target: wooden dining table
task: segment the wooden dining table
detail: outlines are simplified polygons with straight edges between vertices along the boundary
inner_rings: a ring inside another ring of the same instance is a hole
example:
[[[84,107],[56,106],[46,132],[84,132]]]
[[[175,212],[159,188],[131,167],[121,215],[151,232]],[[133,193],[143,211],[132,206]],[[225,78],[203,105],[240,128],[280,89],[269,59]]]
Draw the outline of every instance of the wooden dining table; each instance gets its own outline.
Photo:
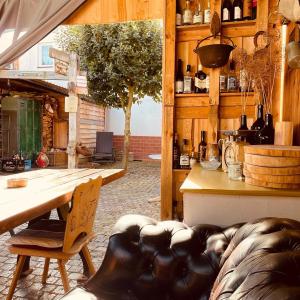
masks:
[[[54,209],[61,207],[70,201],[74,190],[76,186],[89,180],[100,176],[104,179],[102,185],[105,185],[123,176],[126,172],[122,169],[42,169],[6,176],[0,176],[0,234],[5,232],[44,214]],[[7,188],[7,179],[12,178],[28,178],[28,183],[26,187],[18,188]]]

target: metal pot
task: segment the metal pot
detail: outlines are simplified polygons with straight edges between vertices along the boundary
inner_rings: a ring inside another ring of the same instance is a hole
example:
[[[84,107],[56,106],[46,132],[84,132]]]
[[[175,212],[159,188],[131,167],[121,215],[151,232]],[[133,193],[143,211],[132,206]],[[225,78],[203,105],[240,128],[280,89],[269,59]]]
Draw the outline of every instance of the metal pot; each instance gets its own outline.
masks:
[[[213,44],[199,47],[202,42],[210,38],[216,36],[211,36],[207,37],[198,42],[196,49],[194,49],[194,52],[198,55],[202,65],[205,67],[210,68],[216,68],[221,67],[227,64],[231,51],[236,48],[236,46],[232,40],[228,37],[222,36],[222,38],[229,39],[232,44],[233,45],[223,44]],[[220,34],[218,36],[221,38]]]
[[[287,52],[288,62],[289,67],[294,69],[299,68],[300,68],[300,50],[299,33],[299,29],[297,25],[295,28],[295,41],[290,42],[287,46],[286,48]]]

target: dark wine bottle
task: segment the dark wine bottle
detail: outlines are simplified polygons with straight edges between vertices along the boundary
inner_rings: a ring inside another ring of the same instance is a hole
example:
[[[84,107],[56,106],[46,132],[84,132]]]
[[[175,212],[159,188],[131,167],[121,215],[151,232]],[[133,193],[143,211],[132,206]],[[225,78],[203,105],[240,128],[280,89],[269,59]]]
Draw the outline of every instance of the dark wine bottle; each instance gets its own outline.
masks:
[[[257,0],[253,0],[252,3],[252,18],[254,21],[257,17]]]
[[[176,93],[183,93],[184,87],[184,76],[182,70],[182,60],[180,59],[178,59],[178,65],[176,75],[176,88],[175,86]]]
[[[263,116],[263,105],[261,104],[260,103],[257,107],[257,118],[256,120],[251,127],[251,130],[260,130],[264,127],[265,123]]]
[[[273,118],[272,114],[268,113],[265,116],[265,124],[263,128],[259,131],[258,136],[260,144],[264,144],[273,145],[274,143],[274,139],[275,131],[273,125]]]
[[[243,19],[246,20],[251,20],[252,18],[252,0],[244,0],[243,3]]]
[[[204,72],[201,64],[199,64],[198,67],[198,71],[199,72],[195,73],[195,84],[194,82],[195,88],[195,93],[206,93],[206,78],[207,76],[205,72]]]
[[[233,20],[236,21],[241,21],[243,18],[243,1],[241,0],[234,0],[233,5]]]
[[[180,148],[178,142],[178,137],[177,133],[174,134],[173,151],[173,169],[177,169],[180,168],[179,162],[180,156]]]
[[[198,160],[199,162],[202,161],[206,159],[206,152],[207,144],[205,140],[206,138],[206,133],[205,131],[201,131],[201,138],[200,142],[198,146]]]
[[[232,20],[233,19],[232,14],[233,13],[232,6],[232,2],[229,0],[224,0],[222,7],[222,22],[228,22]]]
[[[247,123],[247,115],[243,114],[242,116],[241,114],[240,121],[240,126],[239,130],[248,130]]]

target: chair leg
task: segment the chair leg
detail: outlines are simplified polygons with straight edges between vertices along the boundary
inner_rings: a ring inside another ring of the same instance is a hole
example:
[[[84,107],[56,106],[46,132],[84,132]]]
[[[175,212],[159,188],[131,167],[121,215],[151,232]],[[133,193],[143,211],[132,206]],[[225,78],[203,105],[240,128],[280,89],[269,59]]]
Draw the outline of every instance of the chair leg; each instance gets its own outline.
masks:
[[[45,261],[44,268],[42,276],[42,284],[46,284],[47,279],[48,275],[49,268],[50,258],[46,258]]]
[[[94,275],[96,271],[95,272],[95,268],[93,264],[89,250],[87,246],[85,246],[82,248],[82,252],[85,258],[86,262],[87,263],[90,275],[90,276]]]
[[[58,265],[59,269],[63,284],[64,290],[66,292],[68,292],[70,289],[70,287],[67,274],[65,267],[64,261],[60,259],[58,261]]]
[[[17,285],[17,283],[23,268],[25,262],[26,256],[20,256],[18,261],[17,264],[16,269],[14,273],[12,281],[9,289],[8,294],[6,298],[6,300],[11,300],[13,297],[14,292]]]

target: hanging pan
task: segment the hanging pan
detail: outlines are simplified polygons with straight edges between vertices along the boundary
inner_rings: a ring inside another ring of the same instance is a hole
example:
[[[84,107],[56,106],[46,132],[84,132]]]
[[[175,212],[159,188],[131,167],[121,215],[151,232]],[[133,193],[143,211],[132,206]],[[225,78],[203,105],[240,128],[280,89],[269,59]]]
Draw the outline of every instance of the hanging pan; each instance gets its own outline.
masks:
[[[210,68],[216,68],[221,67],[227,64],[231,51],[235,49],[237,47],[234,43],[231,38],[224,36],[218,35],[216,36],[212,35],[210,36],[205,38],[198,42],[196,49],[194,49],[194,52],[198,55],[202,65],[205,67]],[[229,40],[232,44],[233,45],[223,44],[213,44],[202,46],[199,45],[206,40],[207,40],[213,37],[218,37],[220,38]]]

